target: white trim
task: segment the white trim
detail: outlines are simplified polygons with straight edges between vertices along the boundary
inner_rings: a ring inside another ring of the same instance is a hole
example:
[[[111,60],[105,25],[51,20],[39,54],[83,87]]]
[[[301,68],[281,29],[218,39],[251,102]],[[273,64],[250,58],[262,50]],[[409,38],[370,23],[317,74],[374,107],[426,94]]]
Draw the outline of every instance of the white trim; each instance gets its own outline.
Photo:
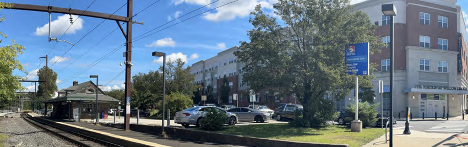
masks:
[[[407,6],[409,5],[413,5],[423,7],[437,10],[451,13],[457,14],[457,12],[450,11],[446,10],[433,7],[423,5],[419,4],[412,3],[408,3]],[[454,9],[456,9],[455,7]]]
[[[448,82],[434,81],[429,81],[421,80],[417,80],[420,82],[426,82],[439,83],[450,83]]]

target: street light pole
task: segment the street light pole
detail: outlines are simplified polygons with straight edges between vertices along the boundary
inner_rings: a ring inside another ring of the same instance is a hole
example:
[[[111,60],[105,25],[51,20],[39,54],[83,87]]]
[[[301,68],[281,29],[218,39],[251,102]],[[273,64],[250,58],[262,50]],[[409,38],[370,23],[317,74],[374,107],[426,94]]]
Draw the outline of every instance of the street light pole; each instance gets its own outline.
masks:
[[[95,108],[96,112],[96,121],[95,125],[98,124],[99,124],[99,112],[98,108],[99,110],[98,103],[98,90],[99,92],[98,83],[98,75],[90,75],[90,78],[96,78],[96,91],[95,89],[96,96],[95,100],[96,110]]]
[[[162,110],[163,108],[162,119],[162,134],[164,134],[164,130],[165,126],[164,126],[165,110],[165,69],[166,57],[166,53],[160,52],[152,52],[152,56],[159,57],[163,57],[163,106]]]
[[[386,4],[382,5],[382,11],[385,16],[390,16],[390,63],[390,113],[391,115],[389,116],[391,125],[390,126],[390,140],[389,146],[392,147],[393,147],[393,101],[394,81],[394,34],[394,15],[395,17],[397,15],[397,11],[394,5],[395,4]]]

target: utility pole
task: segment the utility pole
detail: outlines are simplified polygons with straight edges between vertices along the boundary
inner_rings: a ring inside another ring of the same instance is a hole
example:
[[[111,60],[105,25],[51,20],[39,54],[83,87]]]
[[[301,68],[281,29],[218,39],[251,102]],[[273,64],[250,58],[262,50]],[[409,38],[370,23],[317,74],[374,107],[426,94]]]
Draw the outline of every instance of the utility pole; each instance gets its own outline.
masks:
[[[126,110],[124,130],[130,130],[130,98],[131,92],[130,94],[131,84],[131,58],[132,36],[132,25],[134,22],[132,21],[133,13],[133,0],[127,0],[127,17],[110,14],[80,10],[73,9],[47,6],[32,5],[24,4],[8,3],[12,6],[4,9],[13,9],[22,10],[37,11],[51,13],[60,13],[65,14],[85,16],[99,18],[103,19],[114,20],[118,22],[121,21],[127,23],[127,33],[123,32],[121,33],[125,34],[126,40],[126,69],[125,82]],[[123,30],[121,26],[119,25],[120,29]],[[47,62],[46,65],[47,67]]]
[[[132,45],[132,25],[133,5],[133,0],[127,0],[127,17],[131,23],[127,23],[126,43],[126,65],[125,84],[125,98],[126,96],[125,107],[126,111],[124,124],[124,130],[126,131],[130,130],[130,106],[131,86],[131,69],[132,63],[131,65]]]

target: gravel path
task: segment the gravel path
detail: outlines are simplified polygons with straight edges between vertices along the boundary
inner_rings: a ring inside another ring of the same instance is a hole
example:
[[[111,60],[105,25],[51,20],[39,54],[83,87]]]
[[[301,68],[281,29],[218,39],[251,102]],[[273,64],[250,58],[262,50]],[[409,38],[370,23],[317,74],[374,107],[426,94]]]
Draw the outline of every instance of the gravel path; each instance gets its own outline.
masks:
[[[14,118],[10,118],[0,119],[0,134],[9,135],[10,137],[4,142],[4,146],[7,147],[15,146],[16,147],[55,147],[76,147],[70,143],[55,136],[48,134],[44,131],[37,128],[28,123],[23,119],[19,118],[19,114],[16,114]]]

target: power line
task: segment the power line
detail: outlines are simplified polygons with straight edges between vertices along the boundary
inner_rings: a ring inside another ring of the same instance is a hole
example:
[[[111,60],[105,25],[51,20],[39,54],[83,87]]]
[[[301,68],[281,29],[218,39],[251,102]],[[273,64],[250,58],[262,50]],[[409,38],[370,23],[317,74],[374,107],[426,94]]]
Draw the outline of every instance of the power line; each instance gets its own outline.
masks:
[[[194,18],[201,15],[218,8],[223,7],[227,5],[231,4],[238,1],[239,0],[235,0],[230,2],[219,6],[208,10],[193,16],[176,23],[164,28],[152,33],[149,32],[151,32],[167,24],[167,23],[157,27],[154,29],[147,32],[140,36],[142,36],[144,37],[142,37],[137,40],[133,41],[134,42],[135,42],[147,37],[156,33],[164,30],[181,23]],[[108,57],[114,53],[119,49],[120,49],[125,46],[126,43],[123,43],[123,44],[119,46],[102,57],[86,67],[86,68],[74,74],[65,80],[64,81],[67,81],[75,77],[76,76],[81,74],[85,72],[96,65],[101,62]],[[189,14],[195,11],[207,6],[206,4],[205,6],[199,8],[187,14]],[[178,18],[174,20],[176,20],[187,15],[184,15]],[[214,3],[211,3],[207,5],[213,4]],[[144,36],[142,35],[144,35],[144,34],[148,34]],[[62,83],[63,84],[65,82],[62,82]]]
[[[162,25],[159,26],[136,37],[135,38],[135,39],[139,40],[138,39],[146,34],[147,34],[153,31],[166,25],[171,23],[192,13],[199,10],[211,5],[219,1],[220,0],[215,0],[217,1],[214,1],[210,3],[200,7],[187,13],[186,13],[179,17],[167,22]],[[216,9],[215,7],[214,9],[208,10],[210,11]],[[199,15],[206,13],[206,12],[202,13]]]
[[[64,33],[60,36],[58,40],[63,40],[62,39],[63,37],[66,33],[71,27],[74,23],[71,23]],[[80,14],[84,14],[97,0],[95,0]],[[55,45],[51,48],[47,54],[48,55],[49,55],[51,51],[55,48],[58,43],[58,41],[57,41]],[[78,20],[79,19],[81,15],[78,15],[77,19],[75,20]],[[50,23],[49,25],[51,25]]]
[[[139,12],[132,16],[133,17],[134,17],[148,9],[148,8],[152,6],[162,0],[157,0],[159,1],[156,1],[149,5],[145,8],[143,9]]]
[[[119,28],[115,28],[114,30],[109,33],[109,34],[104,37],[90,48],[86,51],[73,61],[71,62],[66,66],[57,72],[58,73],[59,73],[68,67],[72,64],[76,62],[79,59],[86,54],[92,49],[102,42],[103,40],[107,38],[117,30]]]
[[[86,34],[79,40],[73,45],[65,52],[60,56],[59,57],[51,66],[52,67],[56,63],[67,53],[77,44],[80,42],[88,35],[92,32],[98,27],[106,21],[108,19],[103,19],[103,21],[102,21],[90,31]],[[119,9],[118,9],[113,13],[107,17],[110,18],[112,16],[126,5],[128,3],[123,4]]]
[[[115,76],[109,81],[104,85],[108,85],[112,82],[118,77],[125,72],[125,69],[123,69],[120,73]]]

